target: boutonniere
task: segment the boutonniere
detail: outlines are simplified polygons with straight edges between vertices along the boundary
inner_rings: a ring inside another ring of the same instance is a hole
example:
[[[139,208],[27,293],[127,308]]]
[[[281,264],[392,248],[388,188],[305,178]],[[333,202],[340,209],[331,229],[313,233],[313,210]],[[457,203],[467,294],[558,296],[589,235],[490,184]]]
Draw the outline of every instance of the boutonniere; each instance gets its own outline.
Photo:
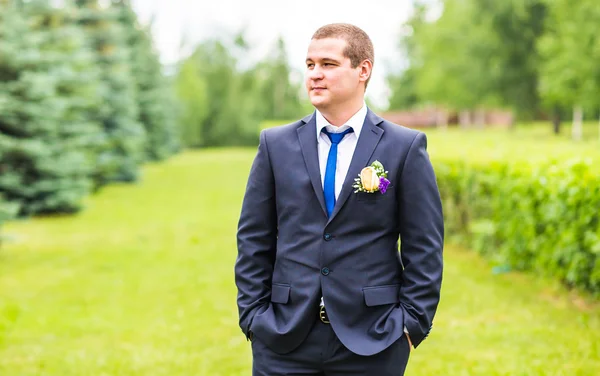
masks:
[[[360,177],[354,179],[356,183],[352,184],[355,189],[354,193],[361,192],[373,193],[378,191],[384,194],[389,186],[390,182],[387,178],[388,171],[386,171],[381,163],[376,160],[370,166],[363,168],[358,176]]]

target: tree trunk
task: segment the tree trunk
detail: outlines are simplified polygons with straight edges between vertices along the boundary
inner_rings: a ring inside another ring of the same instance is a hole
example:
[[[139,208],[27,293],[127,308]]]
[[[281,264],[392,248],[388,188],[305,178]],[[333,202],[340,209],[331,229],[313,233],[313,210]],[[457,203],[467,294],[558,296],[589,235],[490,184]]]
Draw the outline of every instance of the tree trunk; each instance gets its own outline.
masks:
[[[485,110],[483,109],[477,109],[475,113],[475,123],[478,129],[479,128],[484,128],[485,124]]]
[[[573,111],[573,115],[572,134],[572,138],[577,141],[578,141],[582,140],[583,132],[583,128],[582,124],[583,118],[583,110],[581,106],[579,105],[575,105]]]
[[[559,135],[560,133],[560,127],[561,123],[560,112],[558,109],[559,108],[554,108],[552,119],[553,129],[553,131],[555,135]]]
[[[441,109],[436,112],[436,123],[437,127],[443,130],[447,129],[448,125],[448,116],[446,111],[442,109]]]
[[[461,110],[459,114],[459,119],[460,127],[463,128],[469,128],[471,124],[471,114],[469,110]]]
[[[508,129],[511,133],[512,132],[516,131],[517,126],[517,122],[515,120],[515,116],[513,112],[511,112]]]

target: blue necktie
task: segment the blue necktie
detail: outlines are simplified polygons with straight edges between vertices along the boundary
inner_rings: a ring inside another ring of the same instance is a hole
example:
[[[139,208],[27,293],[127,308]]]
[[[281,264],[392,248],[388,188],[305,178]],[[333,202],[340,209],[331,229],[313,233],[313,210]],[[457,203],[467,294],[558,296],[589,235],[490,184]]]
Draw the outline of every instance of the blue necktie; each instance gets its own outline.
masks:
[[[345,135],[354,131],[350,128],[343,132],[339,133],[330,133],[324,127],[322,130],[329,138],[331,142],[331,146],[329,151],[328,156],[324,181],[324,196],[328,217],[330,217],[334,208],[336,199],[335,196],[335,180],[337,160],[337,155],[338,145],[345,136]]]

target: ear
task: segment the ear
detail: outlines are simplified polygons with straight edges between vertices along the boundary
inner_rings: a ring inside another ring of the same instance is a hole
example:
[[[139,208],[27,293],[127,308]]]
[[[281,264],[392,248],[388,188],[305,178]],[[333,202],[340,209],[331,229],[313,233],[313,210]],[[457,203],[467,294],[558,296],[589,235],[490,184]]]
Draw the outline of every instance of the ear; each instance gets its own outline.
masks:
[[[362,82],[366,82],[369,78],[371,75],[373,64],[370,60],[366,59],[357,67],[361,70],[359,70],[359,81]]]

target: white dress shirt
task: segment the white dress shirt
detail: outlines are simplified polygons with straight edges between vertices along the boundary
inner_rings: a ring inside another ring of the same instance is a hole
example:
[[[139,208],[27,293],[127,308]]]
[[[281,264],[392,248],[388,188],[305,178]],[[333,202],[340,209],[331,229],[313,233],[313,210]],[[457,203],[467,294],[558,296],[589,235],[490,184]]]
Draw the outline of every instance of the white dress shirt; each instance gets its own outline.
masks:
[[[339,133],[343,132],[349,128],[353,128],[353,132],[346,135],[338,145],[338,150],[335,180],[335,193],[336,201],[339,196],[349,168],[367,113],[367,107],[364,102],[362,108],[343,125],[338,127],[330,124],[318,110],[316,112],[316,124],[318,155],[321,178],[322,187],[324,187],[324,181],[328,156],[331,145],[330,138],[321,130],[324,128],[331,133]]]

